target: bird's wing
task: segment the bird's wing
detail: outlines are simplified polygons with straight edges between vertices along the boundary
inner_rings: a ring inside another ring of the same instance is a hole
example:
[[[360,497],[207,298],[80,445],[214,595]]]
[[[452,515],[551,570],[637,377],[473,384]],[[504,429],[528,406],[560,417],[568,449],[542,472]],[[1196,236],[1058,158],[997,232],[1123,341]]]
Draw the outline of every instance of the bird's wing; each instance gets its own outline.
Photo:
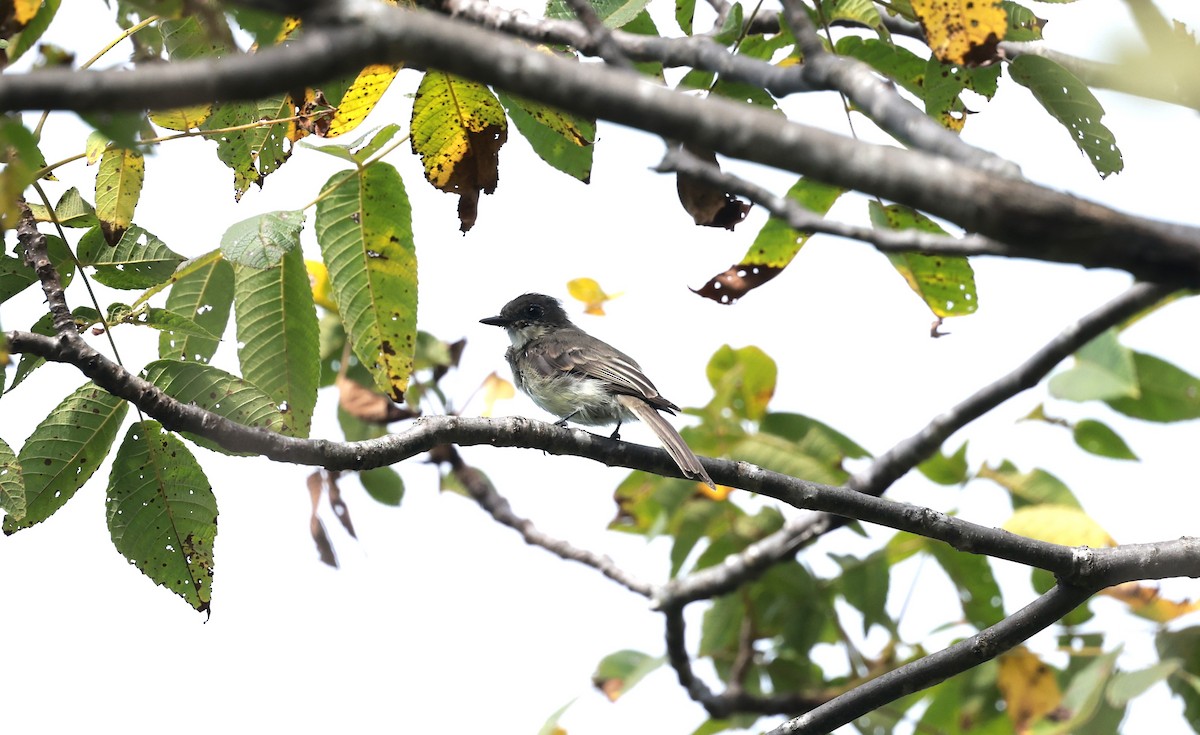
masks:
[[[544,363],[538,367],[548,373],[554,370],[582,374],[605,382],[614,393],[640,397],[655,408],[671,412],[680,410],[678,406],[661,396],[653,384],[644,374],[636,361],[613,347],[582,332],[578,332],[567,340],[549,339],[537,350],[536,361]]]

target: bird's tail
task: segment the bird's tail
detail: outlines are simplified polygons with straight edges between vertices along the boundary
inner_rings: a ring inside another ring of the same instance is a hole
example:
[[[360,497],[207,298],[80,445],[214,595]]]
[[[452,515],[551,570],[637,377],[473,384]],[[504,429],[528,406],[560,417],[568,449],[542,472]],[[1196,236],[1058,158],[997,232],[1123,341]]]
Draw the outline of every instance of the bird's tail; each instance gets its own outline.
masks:
[[[677,431],[658,411],[643,400],[632,396],[620,395],[616,398],[622,405],[650,427],[658,437],[669,454],[686,477],[702,481],[715,490],[715,485],[697,458]]]

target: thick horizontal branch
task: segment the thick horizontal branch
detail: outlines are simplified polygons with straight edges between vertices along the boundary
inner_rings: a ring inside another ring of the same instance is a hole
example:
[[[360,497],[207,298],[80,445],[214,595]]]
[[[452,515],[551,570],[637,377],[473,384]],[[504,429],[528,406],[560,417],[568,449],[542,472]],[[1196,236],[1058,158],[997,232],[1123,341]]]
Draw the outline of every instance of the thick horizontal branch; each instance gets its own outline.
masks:
[[[868,144],[787,120],[774,113],[711,96],[702,98],[670,90],[629,72],[573,62],[542,53],[504,35],[427,12],[390,8],[381,4],[352,27],[310,28],[300,39],[285,46],[216,60],[165,64],[128,71],[83,72],[55,69],[0,77],[0,110],[51,109],[86,111],[179,107],[207,101],[257,98],[349,74],[370,63],[407,62],[473,78],[561,108],[634,127],[725,155],[790,171],[908,205],[953,222],[968,231],[1007,243],[1015,256],[1125,270],[1144,280],[1200,287],[1200,229],[1145,220],[1018,179],[993,174],[927,153]]]
[[[613,440],[581,430],[520,418],[491,419],[438,416],[421,418],[401,433],[361,442],[337,442],[320,439],[300,439],[242,426],[194,405],[181,404],[150,383],[108,360],[73,333],[50,337],[19,331],[7,333],[11,353],[31,353],[52,361],[73,364],[100,387],[134,404],[169,430],[198,433],[230,449],[260,454],[273,460],[325,467],[332,470],[364,469],[393,464],[447,444],[539,449],[552,454],[579,456],[607,464],[675,477],[681,474],[665,450]],[[1200,576],[1200,555],[1194,543],[1168,542],[1122,547],[1125,562],[1113,562],[1114,549],[1079,549],[1030,539],[958,519],[930,509],[876,497],[844,487],[832,487],[777,473],[743,462],[702,458],[703,466],[718,483],[774,498],[793,506],[866,521],[940,540],[962,551],[986,555],[1048,570],[1073,584],[1091,584],[1098,574],[1105,584],[1173,576]],[[1149,570],[1133,562],[1138,548],[1156,560]]]

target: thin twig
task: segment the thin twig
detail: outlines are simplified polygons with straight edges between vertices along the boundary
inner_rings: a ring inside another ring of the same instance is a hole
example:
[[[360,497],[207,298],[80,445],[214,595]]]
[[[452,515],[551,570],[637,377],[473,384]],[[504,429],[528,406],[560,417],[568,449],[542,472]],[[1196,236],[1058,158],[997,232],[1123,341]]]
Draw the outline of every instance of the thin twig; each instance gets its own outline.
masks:
[[[518,532],[528,544],[540,547],[566,560],[579,562],[596,570],[626,588],[644,597],[650,597],[653,592],[653,586],[639,580],[621,568],[610,557],[579,548],[564,540],[555,538],[541,531],[529,520],[518,516],[512,509],[508,501],[498,492],[488,478],[477,469],[465,463],[452,445],[442,445],[431,450],[431,461],[448,464],[452,472],[473,499],[499,523]]]

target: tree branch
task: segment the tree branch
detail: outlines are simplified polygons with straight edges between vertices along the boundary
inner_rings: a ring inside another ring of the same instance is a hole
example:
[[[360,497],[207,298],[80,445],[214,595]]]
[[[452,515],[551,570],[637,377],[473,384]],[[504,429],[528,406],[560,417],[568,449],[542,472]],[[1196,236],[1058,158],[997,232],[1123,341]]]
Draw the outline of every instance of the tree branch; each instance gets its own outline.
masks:
[[[653,586],[637,579],[623,570],[609,557],[576,547],[565,540],[555,538],[541,531],[529,520],[515,514],[506,498],[499,494],[490,480],[477,469],[466,464],[452,445],[439,445],[430,451],[431,461],[448,464],[452,472],[473,499],[499,523],[517,531],[528,544],[540,547],[563,559],[578,562],[596,570],[629,590],[645,597],[650,597],[653,592]]]
[[[703,99],[656,86],[638,75],[593,64],[580,64],[538,52],[502,35],[426,12],[379,6],[362,15],[362,23],[348,27],[310,28],[298,41],[252,54],[119,71],[86,72],[52,69],[0,77],[0,111],[27,109],[118,110],[179,107],[206,101],[257,98],[355,72],[367,64],[406,61],[411,65],[434,67],[504,88],[514,93],[584,115],[610,120],[723,154],[802,174],[842,187],[867,192],[948,219],[964,229],[1006,243],[1021,257],[1123,269],[1144,280],[1200,287],[1200,229],[1156,222],[1124,214],[1050,189],[922,152],[864,143],[790,121],[772,113],[711,96]]]
[[[1173,289],[1155,284],[1136,284],[1125,292],[1072,324],[1014,370],[932,420],[927,426],[873,461],[865,471],[854,476],[849,483],[850,487],[871,495],[879,495],[904,474],[929,457],[956,431],[1014,396],[1036,385],[1059,363],[1105,331],[1125,319],[1153,305],[1171,294]]]
[[[1048,627],[1089,598],[1097,590],[1060,584],[1024,608],[996,624],[945,649],[888,672],[772,730],[768,735],[816,735],[830,732],[869,712],[907,695],[927,688],[996,657]]]

